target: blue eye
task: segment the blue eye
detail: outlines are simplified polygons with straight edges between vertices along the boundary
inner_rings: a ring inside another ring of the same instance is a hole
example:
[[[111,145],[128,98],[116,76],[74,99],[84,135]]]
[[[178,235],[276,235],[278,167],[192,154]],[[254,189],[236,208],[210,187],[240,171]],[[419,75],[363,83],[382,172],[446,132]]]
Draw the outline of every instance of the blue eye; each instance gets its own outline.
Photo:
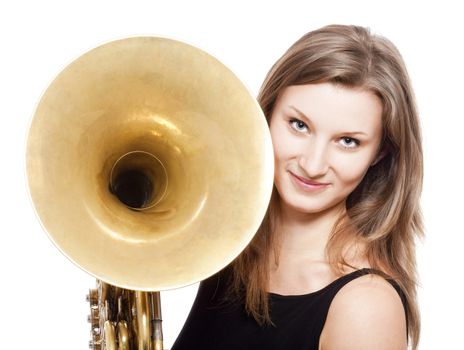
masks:
[[[342,137],[340,140],[342,147],[346,148],[351,149],[358,147],[360,143],[360,141],[356,139],[349,137]]]
[[[306,132],[308,129],[307,125],[302,121],[298,119],[292,118],[289,122],[289,123],[292,127],[294,129],[299,132]]]

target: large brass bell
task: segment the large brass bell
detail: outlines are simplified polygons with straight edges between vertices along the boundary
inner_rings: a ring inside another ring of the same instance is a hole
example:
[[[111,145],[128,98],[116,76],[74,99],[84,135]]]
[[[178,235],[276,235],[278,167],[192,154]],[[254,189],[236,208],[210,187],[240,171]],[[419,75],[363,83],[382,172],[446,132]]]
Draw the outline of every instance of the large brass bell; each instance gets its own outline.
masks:
[[[273,184],[273,154],[267,123],[257,102],[234,74],[216,59],[195,47],[173,40],[155,37],[135,37],[107,43],[86,53],[66,67],[51,84],[42,97],[31,123],[27,144],[27,177],[33,203],[42,224],[57,247],[73,262],[97,278],[97,288],[88,295],[92,310],[92,347],[96,349],[148,349],[161,348],[154,333],[162,331],[155,323],[161,323],[158,291],[181,287],[203,280],[231,262],[248,244],[259,226],[267,208]]]

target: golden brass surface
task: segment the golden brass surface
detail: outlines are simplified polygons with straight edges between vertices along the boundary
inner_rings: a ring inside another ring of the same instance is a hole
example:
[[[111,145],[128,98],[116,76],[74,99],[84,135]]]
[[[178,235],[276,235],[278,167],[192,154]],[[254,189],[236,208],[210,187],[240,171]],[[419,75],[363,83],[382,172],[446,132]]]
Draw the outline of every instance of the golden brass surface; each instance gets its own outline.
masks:
[[[262,220],[270,198],[273,179],[273,155],[268,127],[259,105],[233,73],[217,60],[199,49],[177,41],[154,37],[135,37],[108,43],[90,51],[73,62],[58,75],[41,98],[32,121],[28,137],[26,162],[28,183],[35,208],[42,224],[57,247],[78,266],[102,281],[131,290],[157,291],[180,287],[203,280],[231,262],[249,243]],[[117,160],[131,152],[147,153],[163,165],[143,170],[152,186],[147,206],[134,210],[127,206],[111,191],[110,180],[113,167]],[[166,179],[156,178],[161,170],[165,169]]]
[[[29,189],[39,219],[55,245],[74,263],[97,278],[97,286],[89,292],[91,335],[90,348],[96,350],[163,350],[160,291],[184,286],[203,280],[226,266],[246,247],[260,225],[271,195],[274,169],[272,147],[268,127],[259,105],[233,73],[213,57],[195,47],[173,40],[154,37],[135,37],[108,43],[90,51],[73,62],[60,73],[42,96],[31,123],[27,143],[26,165]]]
[[[136,308],[136,312],[135,316],[136,320],[136,336],[138,340],[138,350],[151,350],[151,321],[149,313],[150,309],[150,305],[149,296],[147,292],[137,291],[135,292]]]
[[[118,324],[118,350],[128,350],[130,349],[129,344],[129,333],[127,323],[126,321],[119,321]]]
[[[116,340],[116,335],[115,328],[114,324],[110,321],[106,320],[104,324],[104,341],[105,345],[104,349],[109,350],[117,350],[116,343],[115,338]]]
[[[150,292],[150,299],[151,303],[150,308],[150,317],[152,321],[152,329],[151,329],[153,336],[153,340],[152,344],[153,350],[163,350],[163,338],[162,327],[161,304],[161,299],[160,292]]]

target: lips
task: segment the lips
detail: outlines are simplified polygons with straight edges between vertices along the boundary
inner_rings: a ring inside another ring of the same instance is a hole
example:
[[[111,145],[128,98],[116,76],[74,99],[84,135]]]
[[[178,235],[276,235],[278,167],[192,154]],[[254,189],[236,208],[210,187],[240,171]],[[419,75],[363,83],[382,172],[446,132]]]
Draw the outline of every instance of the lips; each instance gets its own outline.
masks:
[[[330,185],[327,183],[322,183],[314,181],[309,180],[302,177],[300,177],[296,175],[291,172],[289,173],[292,175],[302,182],[309,185],[316,186],[323,186]]]

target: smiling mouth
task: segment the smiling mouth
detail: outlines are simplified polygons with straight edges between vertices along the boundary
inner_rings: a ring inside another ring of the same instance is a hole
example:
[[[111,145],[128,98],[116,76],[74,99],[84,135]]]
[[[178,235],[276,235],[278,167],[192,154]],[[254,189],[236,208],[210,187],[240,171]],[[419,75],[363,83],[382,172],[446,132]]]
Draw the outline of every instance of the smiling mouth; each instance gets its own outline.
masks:
[[[323,187],[329,185],[329,183],[322,183],[314,181],[309,180],[298,176],[290,172],[291,175],[303,183],[312,186],[316,186]]]

